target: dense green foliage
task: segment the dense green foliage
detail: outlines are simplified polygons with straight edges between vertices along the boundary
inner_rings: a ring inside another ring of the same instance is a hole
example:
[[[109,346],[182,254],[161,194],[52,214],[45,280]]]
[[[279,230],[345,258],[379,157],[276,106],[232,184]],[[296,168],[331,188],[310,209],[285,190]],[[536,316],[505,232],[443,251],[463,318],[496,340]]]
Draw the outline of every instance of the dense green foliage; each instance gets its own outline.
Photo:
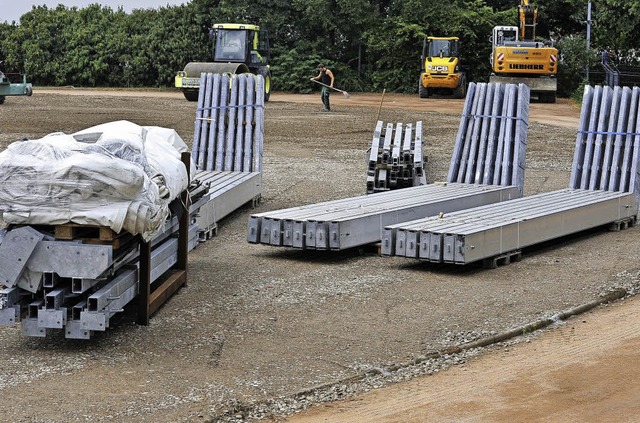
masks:
[[[247,22],[259,24],[271,33],[273,89],[294,92],[308,92],[315,88],[307,79],[315,75],[317,62],[324,61],[333,70],[339,87],[353,91],[378,91],[415,92],[420,68],[420,56],[424,37],[428,35],[461,37],[462,55],[473,81],[487,81],[490,71],[489,58],[491,47],[488,41],[493,25],[517,25],[517,0],[192,0],[187,5],[137,10],[130,14],[95,4],[82,9],[74,8],[37,6],[21,17],[20,22],[0,23],[0,59],[7,70],[27,73],[33,84],[46,85],[159,87],[172,86],[175,73],[188,62],[206,60],[212,48],[206,32],[206,22]],[[594,0],[591,51],[586,50],[586,17],[588,0],[560,0],[551,2],[538,2],[539,11],[537,36],[542,39],[551,39],[560,50],[559,94],[570,95],[582,83],[587,66],[597,61],[598,51],[603,48],[616,49],[623,60],[632,63],[640,27],[640,0]]]

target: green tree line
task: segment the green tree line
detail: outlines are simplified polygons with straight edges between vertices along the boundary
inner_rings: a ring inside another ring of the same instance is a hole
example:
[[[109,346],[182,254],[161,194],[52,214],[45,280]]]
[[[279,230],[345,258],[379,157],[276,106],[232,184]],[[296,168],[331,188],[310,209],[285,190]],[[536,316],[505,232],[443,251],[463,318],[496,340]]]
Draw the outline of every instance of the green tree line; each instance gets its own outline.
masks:
[[[184,5],[135,10],[131,13],[95,4],[84,8],[35,6],[17,22],[0,23],[0,57],[6,71],[26,73],[33,84],[54,86],[171,87],[176,73],[191,61],[206,61],[211,55],[211,45],[204,22],[241,22],[254,23],[271,32],[273,90],[308,93],[312,88],[307,79],[315,74],[318,61],[326,62],[336,76],[338,87],[353,91],[373,91],[416,92],[423,39],[427,36],[457,36],[461,39],[463,60],[469,69],[471,81],[487,82],[490,72],[490,34],[494,25],[517,25],[517,0],[193,0]],[[604,48],[616,50],[621,60],[637,65],[637,39],[640,32],[640,0],[593,0],[590,50],[586,42],[587,0],[537,1],[539,9],[537,35],[541,40],[551,40],[561,53],[558,78],[560,95],[571,95],[583,81],[586,68],[598,63],[599,51]]]

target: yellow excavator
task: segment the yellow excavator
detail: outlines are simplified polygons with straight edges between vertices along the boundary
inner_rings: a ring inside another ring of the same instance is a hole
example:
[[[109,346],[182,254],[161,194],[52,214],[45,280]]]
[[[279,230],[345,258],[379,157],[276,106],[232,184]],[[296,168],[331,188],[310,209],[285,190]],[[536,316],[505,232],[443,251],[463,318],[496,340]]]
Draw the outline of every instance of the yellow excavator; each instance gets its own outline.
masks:
[[[524,83],[530,87],[532,95],[537,96],[540,102],[549,103],[555,103],[557,91],[557,72],[558,50],[546,42],[536,41],[537,7],[530,5],[529,0],[521,0],[518,8],[519,26],[495,26],[490,39],[492,43],[492,53],[491,57],[492,73],[490,77],[490,82],[507,83]]]
[[[467,82],[467,76],[465,71],[461,69],[459,50],[460,43],[458,37],[438,37],[430,36],[425,38],[423,45],[423,49],[421,59],[421,71],[418,89],[420,98],[426,98],[433,94],[447,95],[457,98],[464,98],[466,94]]]
[[[209,30],[209,36],[214,42],[212,62],[189,62],[182,71],[178,72],[175,78],[175,87],[180,88],[187,100],[192,101],[198,100],[201,73],[222,73],[237,74],[250,72],[257,75],[262,75],[264,79],[265,101],[269,100],[271,85],[271,74],[269,66],[270,52],[268,31],[262,30],[256,25],[232,23],[220,23],[212,26]]]

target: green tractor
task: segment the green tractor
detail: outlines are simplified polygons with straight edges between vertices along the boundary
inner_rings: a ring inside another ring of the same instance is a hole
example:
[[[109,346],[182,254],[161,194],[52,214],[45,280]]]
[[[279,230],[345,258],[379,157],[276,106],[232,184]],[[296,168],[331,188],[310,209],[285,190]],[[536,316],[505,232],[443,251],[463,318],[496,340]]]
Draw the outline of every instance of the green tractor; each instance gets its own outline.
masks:
[[[26,82],[26,75],[20,74],[11,74],[0,72],[0,104],[4,103],[6,96],[32,96],[32,84]]]
[[[259,26],[246,24],[222,23],[224,24],[214,24],[209,30],[209,36],[214,41],[213,56],[213,62],[191,62],[186,65],[183,71],[179,71],[175,79],[175,86],[181,89],[186,99],[190,101],[197,101],[198,99],[201,73],[227,73],[232,74],[251,73],[264,76],[265,101],[269,100],[271,84],[271,75],[269,67],[270,53],[268,31],[260,30]]]

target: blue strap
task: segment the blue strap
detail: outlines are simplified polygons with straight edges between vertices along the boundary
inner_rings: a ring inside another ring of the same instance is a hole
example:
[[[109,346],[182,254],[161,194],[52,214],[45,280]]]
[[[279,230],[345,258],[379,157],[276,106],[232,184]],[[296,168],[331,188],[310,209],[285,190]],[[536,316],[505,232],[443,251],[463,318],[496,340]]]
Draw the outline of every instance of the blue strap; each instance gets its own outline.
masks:
[[[250,104],[249,105],[223,106],[214,106],[197,108],[196,110],[198,111],[211,110],[221,109],[242,108],[254,107],[259,108],[264,108],[264,105]]]
[[[599,131],[587,131],[579,130],[578,133],[584,134],[605,135],[620,135],[625,136],[623,135],[639,136],[640,134],[640,133],[636,132],[619,132]]]
[[[519,120],[523,122],[527,127],[529,122],[525,121],[522,117],[509,116],[499,115],[492,115],[472,114],[465,114],[461,116],[464,118],[487,118],[506,119]]]

